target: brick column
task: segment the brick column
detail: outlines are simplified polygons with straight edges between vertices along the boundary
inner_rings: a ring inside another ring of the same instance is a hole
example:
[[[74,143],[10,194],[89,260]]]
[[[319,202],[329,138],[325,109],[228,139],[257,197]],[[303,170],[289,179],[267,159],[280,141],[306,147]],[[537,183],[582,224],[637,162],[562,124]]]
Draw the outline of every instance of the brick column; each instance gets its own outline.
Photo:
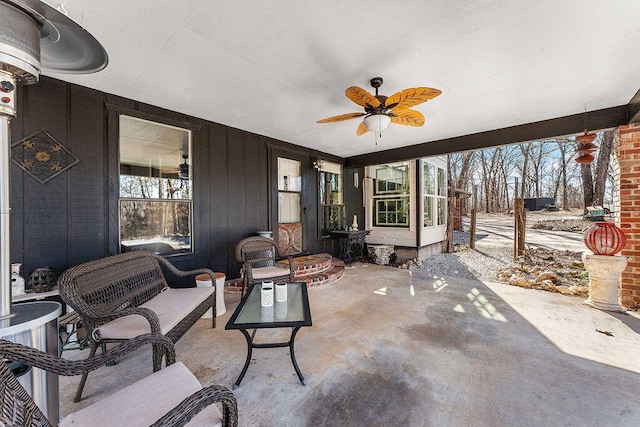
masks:
[[[617,158],[616,179],[616,194],[619,205],[615,207],[619,214],[619,225],[626,235],[627,245],[620,254],[628,258],[628,264],[621,276],[621,304],[626,307],[633,308],[640,307],[640,123],[631,125],[621,126],[617,129],[615,154]]]

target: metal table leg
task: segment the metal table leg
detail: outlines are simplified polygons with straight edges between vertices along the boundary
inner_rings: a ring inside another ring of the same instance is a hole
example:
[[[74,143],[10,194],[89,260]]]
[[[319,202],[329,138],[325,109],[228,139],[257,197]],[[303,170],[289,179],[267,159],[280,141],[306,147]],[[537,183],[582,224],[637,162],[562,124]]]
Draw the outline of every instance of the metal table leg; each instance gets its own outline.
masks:
[[[304,377],[301,371],[298,366],[295,356],[294,343],[295,337],[297,333],[300,329],[300,327],[294,327],[292,333],[289,343],[290,353],[292,363],[297,374],[299,379],[303,385],[306,385],[304,379]]]
[[[252,350],[255,348],[276,348],[289,347],[290,351],[290,354],[293,366],[300,381],[305,386],[304,377],[297,363],[294,346],[295,342],[295,336],[301,327],[294,327],[290,338],[288,342],[254,344],[253,340],[256,330],[254,330],[253,334],[249,334],[246,329],[240,329],[246,339],[248,347],[247,356],[245,363],[240,375],[236,381],[234,387],[234,389],[239,386],[247,371],[252,357]]]
[[[246,360],[243,368],[239,376],[234,385],[234,389],[239,386],[242,380],[248,369],[251,360],[253,347],[252,336],[248,333],[246,329],[240,329],[246,339],[248,347]],[[255,334],[255,329],[254,332]]]

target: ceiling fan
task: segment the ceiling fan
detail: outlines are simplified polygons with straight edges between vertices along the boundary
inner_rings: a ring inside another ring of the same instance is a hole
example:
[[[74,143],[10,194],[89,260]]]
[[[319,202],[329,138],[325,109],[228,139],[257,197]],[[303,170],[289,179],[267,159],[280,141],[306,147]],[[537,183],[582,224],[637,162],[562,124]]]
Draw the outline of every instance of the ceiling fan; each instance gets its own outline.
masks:
[[[160,172],[167,174],[177,174],[179,178],[184,180],[189,179],[189,173],[188,154],[184,151],[181,156],[184,162],[178,165],[179,166],[174,166],[160,167]]]
[[[352,86],[346,89],[345,94],[352,101],[364,108],[364,112],[355,112],[334,116],[317,121],[317,123],[330,123],[348,120],[365,116],[358,127],[356,132],[359,137],[369,131],[380,132],[385,129],[389,123],[418,127],[423,126],[425,120],[423,114],[410,108],[441,95],[441,90],[426,87],[408,88],[389,96],[379,95],[377,90],[382,86],[383,80],[380,76],[370,79],[371,86],[375,89],[375,95],[357,86]]]
[[[183,152],[182,157],[184,160],[184,162],[178,166],[178,175],[181,179],[186,180],[184,179],[189,179],[189,164],[187,163],[188,155],[188,154]]]

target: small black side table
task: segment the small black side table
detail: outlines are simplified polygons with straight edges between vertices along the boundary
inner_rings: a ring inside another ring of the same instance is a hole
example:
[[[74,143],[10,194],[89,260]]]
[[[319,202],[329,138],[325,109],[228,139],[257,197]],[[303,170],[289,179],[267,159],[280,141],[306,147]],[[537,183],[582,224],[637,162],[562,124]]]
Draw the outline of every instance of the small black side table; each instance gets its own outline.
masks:
[[[331,232],[331,234],[340,238],[340,253],[339,258],[346,263],[351,264],[356,259],[363,256],[366,235],[367,235],[371,232],[367,230],[347,231],[337,230]]]
[[[294,369],[301,383],[305,386],[304,377],[297,363],[294,346],[296,335],[301,327],[312,326],[312,322],[307,291],[307,283],[288,283],[287,288],[287,302],[276,302],[270,307],[261,307],[261,284],[253,284],[238,306],[225,326],[225,330],[239,329],[245,337],[248,349],[244,366],[235,384],[234,388],[239,386],[243,379],[251,362],[253,348],[277,348],[288,347]],[[257,329],[270,328],[286,328],[291,326],[292,330],[290,338],[287,342],[269,343],[254,343],[254,337]],[[252,333],[248,333],[248,329],[253,329]]]

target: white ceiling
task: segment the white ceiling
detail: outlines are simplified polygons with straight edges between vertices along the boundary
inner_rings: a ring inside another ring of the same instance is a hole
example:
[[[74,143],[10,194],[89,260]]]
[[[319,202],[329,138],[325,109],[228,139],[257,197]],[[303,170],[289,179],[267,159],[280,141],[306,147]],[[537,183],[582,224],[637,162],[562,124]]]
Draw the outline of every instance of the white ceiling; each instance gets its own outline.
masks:
[[[55,7],[61,3],[70,16],[96,37],[106,48],[110,59],[107,69],[92,75],[50,75],[60,79],[344,157],[490,130],[578,113],[626,104],[640,87],[640,0],[449,0],[346,1],[332,0],[245,0],[241,1],[167,0],[64,0],[47,2]],[[427,117],[423,128],[390,125],[376,145],[372,132],[357,138],[358,119],[334,124],[316,124],[317,119],[362,109],[344,96],[344,89],[355,84],[370,91],[369,80],[377,75],[385,78],[380,94],[389,95],[407,87],[426,86],[441,89],[442,95],[415,108]]]

